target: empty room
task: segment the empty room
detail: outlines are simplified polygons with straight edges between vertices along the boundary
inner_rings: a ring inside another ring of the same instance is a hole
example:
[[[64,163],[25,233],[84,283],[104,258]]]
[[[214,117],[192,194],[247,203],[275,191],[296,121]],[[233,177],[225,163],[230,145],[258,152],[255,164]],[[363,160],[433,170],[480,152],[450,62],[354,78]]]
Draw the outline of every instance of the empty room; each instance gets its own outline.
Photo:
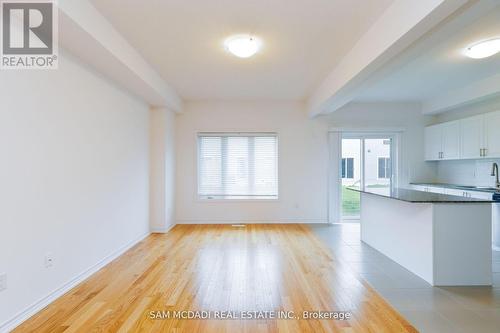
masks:
[[[498,333],[500,329],[500,0],[491,0],[45,0],[0,0],[0,333],[143,332],[207,333],[212,332],[363,332]]]

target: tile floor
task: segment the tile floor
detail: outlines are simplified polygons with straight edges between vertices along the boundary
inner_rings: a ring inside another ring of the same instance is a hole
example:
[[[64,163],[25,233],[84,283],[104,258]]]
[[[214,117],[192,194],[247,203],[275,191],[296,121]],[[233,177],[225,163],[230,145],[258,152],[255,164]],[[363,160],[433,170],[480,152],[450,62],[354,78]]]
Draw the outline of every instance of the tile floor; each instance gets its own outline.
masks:
[[[479,333],[500,332],[500,251],[493,251],[493,269],[494,283],[493,287],[433,287],[423,280],[364,243],[360,242],[360,235],[359,224],[350,223],[330,225],[311,225],[313,232],[329,246],[337,260],[345,262],[357,272],[384,298],[421,332],[443,333],[447,332],[460,333],[470,332]]]

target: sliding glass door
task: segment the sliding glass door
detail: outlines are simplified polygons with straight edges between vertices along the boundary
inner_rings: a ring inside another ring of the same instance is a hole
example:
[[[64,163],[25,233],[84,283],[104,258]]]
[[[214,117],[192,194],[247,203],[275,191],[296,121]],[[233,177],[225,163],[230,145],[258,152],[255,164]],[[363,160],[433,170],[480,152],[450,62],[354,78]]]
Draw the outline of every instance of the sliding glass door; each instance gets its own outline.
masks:
[[[341,161],[340,174],[342,183],[341,200],[341,204],[342,220],[347,221],[358,220],[360,215],[360,196],[359,192],[349,191],[349,187],[360,189],[368,189],[371,191],[387,191],[392,188],[394,180],[395,161],[394,154],[394,136],[390,135],[360,135],[344,133],[342,137]]]
[[[360,193],[348,190],[349,187],[358,188],[362,188],[361,167],[361,162],[362,140],[355,138],[350,139],[346,138],[342,138],[342,150],[341,169],[340,167],[342,181],[341,202],[342,219],[358,219],[360,214]]]
[[[384,138],[368,139],[363,139],[364,143],[364,179],[363,184],[365,189],[369,189],[372,191],[386,191],[390,189],[392,184],[392,162],[391,155],[392,138]]]

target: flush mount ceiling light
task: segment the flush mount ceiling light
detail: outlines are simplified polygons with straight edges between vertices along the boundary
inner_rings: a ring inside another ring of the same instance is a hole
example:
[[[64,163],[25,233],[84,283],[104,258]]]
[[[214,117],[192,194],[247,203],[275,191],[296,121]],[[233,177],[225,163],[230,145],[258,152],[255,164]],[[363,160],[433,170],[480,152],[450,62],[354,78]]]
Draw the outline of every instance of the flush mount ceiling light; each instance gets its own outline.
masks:
[[[496,53],[500,52],[500,38],[495,38],[493,39],[485,40],[474,44],[466,48],[464,52],[466,56],[475,59],[479,59],[489,57],[496,54]]]
[[[255,37],[247,35],[238,35],[236,36],[231,36],[225,40],[224,45],[227,51],[238,57],[243,58],[247,58],[252,56],[257,53],[261,45],[261,43],[259,39]]]

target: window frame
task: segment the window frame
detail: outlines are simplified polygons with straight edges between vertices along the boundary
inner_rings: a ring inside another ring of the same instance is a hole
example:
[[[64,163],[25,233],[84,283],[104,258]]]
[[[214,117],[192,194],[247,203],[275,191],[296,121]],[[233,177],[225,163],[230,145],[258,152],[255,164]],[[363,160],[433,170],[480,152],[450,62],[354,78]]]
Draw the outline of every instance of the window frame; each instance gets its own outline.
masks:
[[[212,202],[226,202],[224,203],[234,202],[238,203],[245,202],[275,202],[280,201],[280,162],[279,164],[280,156],[280,142],[279,133],[275,131],[195,131],[195,141],[196,147],[195,151],[196,175],[196,182],[194,194],[194,201],[207,203]],[[262,196],[255,196],[255,198],[251,198],[251,196],[243,196],[239,198],[235,196],[230,196],[225,197],[221,196],[215,196],[211,198],[208,196],[199,194],[200,171],[201,169],[199,157],[200,155],[200,142],[199,138],[203,136],[212,136],[216,137],[225,136],[229,136],[233,137],[240,136],[245,137],[252,136],[256,137],[263,136],[272,136],[276,138],[276,184],[277,182],[276,191],[276,196],[265,198]]]

